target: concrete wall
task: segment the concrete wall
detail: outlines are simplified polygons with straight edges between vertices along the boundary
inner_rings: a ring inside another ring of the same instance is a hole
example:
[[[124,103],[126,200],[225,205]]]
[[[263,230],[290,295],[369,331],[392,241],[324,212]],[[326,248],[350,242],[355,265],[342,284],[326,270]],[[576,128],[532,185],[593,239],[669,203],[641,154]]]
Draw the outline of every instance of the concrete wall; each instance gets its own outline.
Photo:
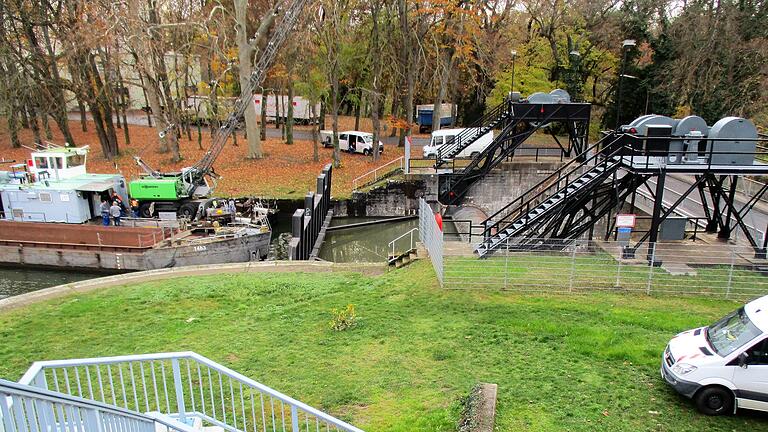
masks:
[[[537,162],[509,162],[501,165],[501,167],[493,170],[483,178],[471,186],[464,200],[464,205],[473,206],[483,210],[488,216],[518,197],[554,172],[562,165],[558,162],[547,163]]]
[[[402,182],[391,182],[366,192],[355,192],[351,199],[333,202],[333,211],[334,217],[392,216],[403,216],[416,214],[418,210],[418,199],[425,195],[425,182],[421,180],[410,180]]]

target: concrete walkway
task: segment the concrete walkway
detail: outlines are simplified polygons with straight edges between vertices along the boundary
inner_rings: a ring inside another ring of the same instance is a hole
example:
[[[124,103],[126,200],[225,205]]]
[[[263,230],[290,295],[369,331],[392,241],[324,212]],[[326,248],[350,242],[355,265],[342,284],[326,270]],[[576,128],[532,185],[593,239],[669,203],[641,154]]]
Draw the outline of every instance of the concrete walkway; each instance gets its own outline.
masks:
[[[355,272],[367,275],[380,275],[386,272],[387,266],[382,263],[335,263],[324,261],[266,261],[262,262],[251,262],[180,267],[129,273],[98,278],[61,285],[7,298],[0,299],[0,313],[40,302],[76,294],[82,294],[105,288],[183,277],[210,275],[214,274],[294,272],[322,273],[327,272]]]

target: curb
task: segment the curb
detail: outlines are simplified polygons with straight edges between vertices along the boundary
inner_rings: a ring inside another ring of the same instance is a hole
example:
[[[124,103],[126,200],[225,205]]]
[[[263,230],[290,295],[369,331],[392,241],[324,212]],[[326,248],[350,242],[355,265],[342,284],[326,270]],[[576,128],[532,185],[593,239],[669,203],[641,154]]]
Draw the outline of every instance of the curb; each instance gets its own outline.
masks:
[[[385,273],[388,268],[382,263],[335,263],[324,261],[266,261],[223,264],[190,266],[136,272],[91,279],[47,288],[16,296],[0,299],[0,312],[8,311],[44,301],[63,297],[69,295],[86,293],[101,289],[130,284],[162,280],[183,277],[208,275],[224,273],[254,273],[263,272],[267,273],[286,272],[356,272],[368,275],[379,275]]]

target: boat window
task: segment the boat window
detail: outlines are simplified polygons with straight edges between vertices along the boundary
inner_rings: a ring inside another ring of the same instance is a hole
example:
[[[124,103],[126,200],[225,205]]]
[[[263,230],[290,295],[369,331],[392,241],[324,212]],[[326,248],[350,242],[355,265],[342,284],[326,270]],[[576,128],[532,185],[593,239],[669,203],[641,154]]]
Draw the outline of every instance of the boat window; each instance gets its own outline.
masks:
[[[51,158],[51,162],[52,168],[57,169],[63,169],[64,167],[63,162],[63,158],[61,157],[53,157],[55,158]]]
[[[85,161],[85,155],[75,154],[67,157],[67,167],[69,168],[76,167],[84,165]]]
[[[48,158],[46,157],[35,157],[35,166],[39,169],[45,169],[49,168],[48,162]]]
[[[705,335],[707,340],[715,351],[722,357],[725,357],[732,353],[754,339],[761,334],[760,330],[753,324],[742,307],[735,311],[708,327]]]

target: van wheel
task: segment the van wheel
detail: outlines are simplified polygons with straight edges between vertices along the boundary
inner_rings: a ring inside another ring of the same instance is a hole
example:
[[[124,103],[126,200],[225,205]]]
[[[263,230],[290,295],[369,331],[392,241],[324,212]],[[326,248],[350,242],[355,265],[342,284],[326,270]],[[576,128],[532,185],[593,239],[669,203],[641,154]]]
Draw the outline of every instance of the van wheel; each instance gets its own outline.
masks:
[[[371,154],[371,150],[367,149],[364,149],[363,153],[365,156],[369,156]]]
[[[728,389],[717,386],[713,386],[711,387],[705,387],[696,394],[695,401],[697,408],[700,412],[706,415],[715,416],[732,413],[734,401],[732,393]]]

